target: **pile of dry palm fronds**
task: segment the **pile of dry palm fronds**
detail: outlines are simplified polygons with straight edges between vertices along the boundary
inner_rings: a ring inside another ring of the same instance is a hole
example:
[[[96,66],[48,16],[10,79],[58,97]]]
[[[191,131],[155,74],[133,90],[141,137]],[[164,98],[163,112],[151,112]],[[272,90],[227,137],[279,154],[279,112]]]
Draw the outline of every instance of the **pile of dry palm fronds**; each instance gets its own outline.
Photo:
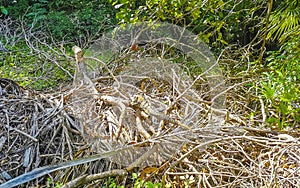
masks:
[[[168,184],[175,187],[300,187],[299,159],[300,154],[298,134],[250,128],[243,117],[237,117],[233,115],[212,107],[210,102],[204,97],[207,93],[200,91],[195,87],[196,83],[184,72],[177,66],[169,61],[155,58],[132,59],[118,74],[113,73],[111,68],[107,69],[108,74],[101,74],[91,78],[85,73],[76,75],[73,87],[67,90],[52,94],[35,93],[24,89],[14,82],[7,79],[0,79],[0,172],[0,187],[25,183],[29,185],[48,185],[52,182],[61,182],[65,187],[104,186],[109,184],[104,177],[115,176],[120,177],[119,182],[128,187],[133,187],[133,183],[130,178],[126,179],[128,172],[139,171],[144,180],[159,181],[163,186]],[[46,180],[44,174],[49,174],[50,180]],[[101,61],[94,58],[93,61]]]
[[[46,165],[56,164],[65,160],[69,160],[75,158],[80,147],[84,145],[83,138],[71,127],[72,118],[64,112],[63,99],[60,95],[38,94],[24,89],[11,80],[2,78],[0,80],[0,137],[0,157],[1,169],[0,184],[6,181],[37,168]]]
[[[209,119],[209,104],[196,98],[198,93],[192,89],[188,91],[184,90],[190,82],[175,77],[179,74],[172,74],[176,68],[163,64],[166,62],[153,62],[168,70],[169,76],[159,77],[163,73],[158,71],[157,75],[136,75],[130,74],[131,78],[127,81],[128,73],[124,72],[114,78],[109,84],[100,77],[91,85],[83,82],[70,90],[56,94],[38,94],[25,90],[9,79],[1,79],[1,133],[0,137],[1,167],[1,183],[35,169],[48,165],[63,168],[67,167],[66,160],[73,162],[67,169],[53,172],[49,174],[53,179],[67,185],[77,186],[85,184],[96,185],[105,185],[103,178],[109,176],[124,176],[137,166],[144,179],[170,184],[174,187],[194,186],[205,187],[218,186],[229,187],[233,186],[246,187],[295,187],[299,186],[299,145],[298,134],[282,134],[277,132],[230,125],[213,124]],[[118,151],[108,156],[106,160],[90,163],[90,161],[97,161],[92,152],[110,152]],[[28,184],[38,185],[50,182],[42,178],[38,178]],[[125,185],[130,186],[131,181],[123,179]],[[113,162],[114,166],[107,167],[109,159]],[[80,163],[76,163],[81,157],[85,160]],[[40,172],[49,170],[41,168]],[[130,66],[126,71],[131,71]]]

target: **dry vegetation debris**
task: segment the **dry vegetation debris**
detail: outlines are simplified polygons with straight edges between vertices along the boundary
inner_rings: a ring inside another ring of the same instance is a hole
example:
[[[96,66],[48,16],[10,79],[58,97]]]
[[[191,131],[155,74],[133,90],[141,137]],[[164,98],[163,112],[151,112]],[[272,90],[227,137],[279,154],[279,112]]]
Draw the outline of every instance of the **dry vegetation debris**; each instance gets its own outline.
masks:
[[[60,166],[60,169],[49,174],[54,182],[58,181],[71,187],[82,186],[101,186],[106,185],[108,176],[116,176],[119,183],[130,187],[135,183],[125,178],[129,172],[140,171],[144,179],[160,182],[164,185],[169,184],[173,187],[293,187],[300,186],[299,175],[299,159],[300,154],[298,134],[252,128],[248,126],[240,125],[232,119],[232,122],[213,122],[209,119],[212,110],[207,102],[197,100],[199,92],[188,86],[189,82],[173,72],[176,68],[164,66],[167,70],[161,71],[170,75],[163,77],[168,79],[158,79],[159,71],[156,76],[145,75],[126,79],[129,75],[125,72],[110,78],[112,81],[99,77],[96,82],[90,80],[76,83],[72,89],[52,94],[37,93],[24,89],[14,82],[8,79],[0,79],[1,89],[0,144],[1,184],[20,175],[45,166]],[[44,176],[27,183],[27,185],[45,185],[47,181]],[[105,158],[100,153],[118,151]],[[80,165],[76,165],[76,161],[81,160]],[[65,161],[70,161],[67,166]]]

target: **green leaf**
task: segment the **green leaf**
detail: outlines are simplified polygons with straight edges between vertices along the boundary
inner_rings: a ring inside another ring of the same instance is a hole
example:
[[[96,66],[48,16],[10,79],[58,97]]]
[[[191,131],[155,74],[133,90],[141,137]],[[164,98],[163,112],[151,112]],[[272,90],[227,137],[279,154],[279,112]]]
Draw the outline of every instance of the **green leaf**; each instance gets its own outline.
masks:
[[[287,104],[284,102],[280,101],[279,106],[280,111],[285,115],[286,115],[290,113],[289,107],[288,109],[288,104]]]
[[[133,179],[137,179],[138,177],[137,173],[132,173],[132,177]]]
[[[267,122],[271,124],[276,124],[280,123],[280,120],[279,119],[274,117],[271,117],[267,119]]]
[[[126,16],[126,12],[125,11],[121,11],[117,13],[116,16],[117,19],[122,19]]]
[[[4,6],[0,6],[0,7],[2,14],[7,15],[8,15],[8,11]]]
[[[262,81],[262,85],[263,89],[262,92],[264,96],[268,99],[274,99],[275,95],[275,88],[274,88],[268,84],[263,82]]]
[[[28,17],[35,16],[37,14],[33,12],[32,12],[25,15]]]

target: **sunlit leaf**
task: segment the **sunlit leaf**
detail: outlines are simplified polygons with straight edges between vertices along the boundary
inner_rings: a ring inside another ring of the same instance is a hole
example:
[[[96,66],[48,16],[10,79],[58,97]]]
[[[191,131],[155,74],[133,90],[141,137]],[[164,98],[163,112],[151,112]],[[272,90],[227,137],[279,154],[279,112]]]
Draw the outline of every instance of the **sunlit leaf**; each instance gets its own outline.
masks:
[[[8,11],[4,6],[0,6],[1,12],[2,14],[7,15],[8,15]]]

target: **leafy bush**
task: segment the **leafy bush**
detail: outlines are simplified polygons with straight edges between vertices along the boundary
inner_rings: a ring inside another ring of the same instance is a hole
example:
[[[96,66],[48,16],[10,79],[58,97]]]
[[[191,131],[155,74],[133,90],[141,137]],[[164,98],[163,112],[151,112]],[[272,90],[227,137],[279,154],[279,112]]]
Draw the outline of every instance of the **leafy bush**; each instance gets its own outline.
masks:
[[[130,1],[124,0],[109,0],[118,11],[116,17],[120,23],[132,23],[140,21],[151,21],[156,20],[170,22],[187,27],[199,36],[204,42],[209,43],[211,47],[215,47],[215,49],[224,47],[231,43],[237,43],[248,44],[255,35],[258,24],[263,18],[259,16],[264,3],[263,1],[242,1],[238,2],[234,1],[221,1],[217,0],[209,1],[197,1],[199,0],[183,1],[157,0]]]
[[[300,105],[299,107],[300,97],[300,46],[298,42],[300,38],[299,36],[290,40],[283,45],[281,50],[271,52],[267,59],[268,63],[269,72],[265,73],[265,80],[262,84],[261,92],[264,97],[269,108],[269,117],[267,121],[272,125],[276,125],[280,128],[297,125],[300,121]]]
[[[278,6],[273,13],[270,18],[270,25],[268,34],[268,38],[278,39],[281,42],[287,41],[290,37],[296,36],[300,34],[300,25],[299,27],[300,21],[300,10],[299,1],[297,0],[289,0],[285,1],[278,1]]]
[[[108,29],[116,23],[115,16],[115,11],[111,5],[104,0],[99,1],[93,0],[72,0],[67,2],[62,0],[51,1],[49,0],[21,0],[15,2],[9,1],[5,3],[10,16],[16,19],[22,18],[31,26],[46,28],[53,36],[57,40],[72,40],[84,37],[88,38],[92,36],[97,37],[102,32]]]

